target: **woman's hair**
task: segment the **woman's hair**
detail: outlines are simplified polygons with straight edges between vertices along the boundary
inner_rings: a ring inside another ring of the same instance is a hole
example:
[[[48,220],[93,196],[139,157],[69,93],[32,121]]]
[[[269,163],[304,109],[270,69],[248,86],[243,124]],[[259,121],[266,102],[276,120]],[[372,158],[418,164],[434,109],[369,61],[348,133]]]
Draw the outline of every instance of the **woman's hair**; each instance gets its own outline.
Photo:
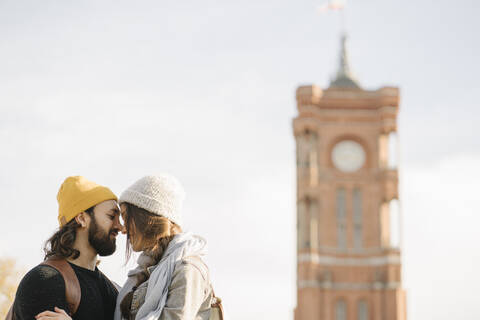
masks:
[[[120,305],[122,316],[128,320],[130,317],[131,306],[134,290],[142,283],[148,279],[148,275],[147,268],[158,263],[162,256],[168,245],[175,235],[182,232],[181,228],[167,218],[154,214],[144,209],[138,207],[127,202],[124,202],[126,209],[124,217],[124,221],[127,235],[126,250],[127,263],[132,253],[132,242],[139,243],[143,251],[153,258],[153,264],[144,267],[144,272],[137,275],[137,283],[133,290],[125,296]]]
[[[65,259],[70,258],[74,259],[78,258],[80,254],[79,250],[73,248],[74,243],[76,239],[76,235],[77,229],[81,226],[73,219],[63,226],[57,231],[46,241],[43,249],[45,254],[44,261],[51,257],[53,257]],[[84,211],[93,217],[94,206]]]

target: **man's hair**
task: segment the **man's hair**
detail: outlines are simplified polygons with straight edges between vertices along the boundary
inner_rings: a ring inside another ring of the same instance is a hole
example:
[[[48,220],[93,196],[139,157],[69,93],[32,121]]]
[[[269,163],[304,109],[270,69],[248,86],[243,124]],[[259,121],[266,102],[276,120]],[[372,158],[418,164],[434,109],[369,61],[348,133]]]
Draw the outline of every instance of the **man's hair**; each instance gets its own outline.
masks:
[[[57,231],[46,241],[43,249],[45,254],[44,261],[51,257],[59,258],[64,259],[70,258],[75,259],[80,256],[80,251],[73,248],[76,237],[77,230],[80,226],[74,218],[66,224]],[[84,211],[87,213],[93,218],[94,206]]]

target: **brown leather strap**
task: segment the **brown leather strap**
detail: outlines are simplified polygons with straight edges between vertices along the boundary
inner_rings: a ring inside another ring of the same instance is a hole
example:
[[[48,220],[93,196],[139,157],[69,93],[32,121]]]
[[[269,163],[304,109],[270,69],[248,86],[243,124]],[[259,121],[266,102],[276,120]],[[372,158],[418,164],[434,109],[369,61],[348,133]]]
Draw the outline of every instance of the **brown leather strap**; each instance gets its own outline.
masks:
[[[216,296],[212,285],[212,293],[214,302],[211,303],[211,308],[218,308],[219,310],[219,315],[221,319],[222,320],[224,320],[224,312],[222,303],[222,299]]]
[[[220,316],[221,320],[224,320],[224,312],[223,307],[221,303],[221,301],[218,306],[218,307],[220,311]]]
[[[66,300],[68,307],[70,315],[75,314],[79,306],[81,298],[81,288],[77,277],[73,269],[67,261],[63,259],[59,259],[49,258],[41,264],[43,265],[47,265],[52,267],[59,271],[62,275],[64,279],[65,285],[65,290]]]
[[[13,303],[9,310],[6,316],[5,320],[14,320],[15,318],[13,310]]]

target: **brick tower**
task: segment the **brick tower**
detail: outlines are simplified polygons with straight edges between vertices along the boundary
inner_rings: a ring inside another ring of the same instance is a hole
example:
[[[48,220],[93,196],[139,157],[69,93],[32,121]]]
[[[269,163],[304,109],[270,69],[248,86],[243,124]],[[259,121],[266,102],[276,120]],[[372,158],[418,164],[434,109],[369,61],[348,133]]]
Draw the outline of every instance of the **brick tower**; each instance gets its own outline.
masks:
[[[402,288],[400,242],[400,211],[398,197],[398,178],[395,148],[399,99],[399,89],[394,87],[384,87],[372,91],[362,89],[350,72],[346,48],[346,36],[342,36],[339,69],[329,88],[324,90],[314,85],[298,87],[296,94],[298,115],[293,122],[297,151],[297,306],[295,310],[295,320],[406,320],[405,292]]]

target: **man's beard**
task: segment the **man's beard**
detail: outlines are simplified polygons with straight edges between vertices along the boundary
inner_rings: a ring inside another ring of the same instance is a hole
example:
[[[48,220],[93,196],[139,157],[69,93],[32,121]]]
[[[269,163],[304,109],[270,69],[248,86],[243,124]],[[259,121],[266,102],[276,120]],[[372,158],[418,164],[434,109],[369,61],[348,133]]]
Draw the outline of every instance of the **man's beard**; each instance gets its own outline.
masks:
[[[99,227],[94,216],[92,215],[88,236],[89,243],[97,252],[101,256],[108,256],[114,253],[116,249],[116,238],[110,236],[112,233],[111,229],[109,233],[107,233]]]

